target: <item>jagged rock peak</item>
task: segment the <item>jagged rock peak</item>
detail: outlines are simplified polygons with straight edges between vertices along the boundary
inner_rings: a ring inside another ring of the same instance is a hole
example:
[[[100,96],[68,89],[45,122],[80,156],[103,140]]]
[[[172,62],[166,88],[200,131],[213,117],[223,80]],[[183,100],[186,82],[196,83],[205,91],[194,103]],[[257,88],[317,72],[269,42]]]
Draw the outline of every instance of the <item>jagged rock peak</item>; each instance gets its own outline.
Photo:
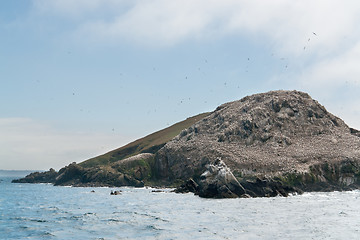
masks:
[[[208,116],[182,132],[159,151],[156,158],[156,167],[160,177],[172,179],[191,177],[219,157],[234,171],[242,175],[277,174],[292,171],[299,171],[304,172],[308,171],[310,165],[327,161],[339,161],[346,158],[358,158],[358,150],[360,139],[356,135],[356,130],[352,130],[339,118],[330,113],[320,104],[306,93],[298,91],[285,91],[281,90],[251,95],[240,100],[223,104]]]
[[[206,165],[206,171],[200,175],[200,180],[201,178],[200,184],[199,192],[195,192],[200,195],[198,196],[205,197],[228,198],[235,197],[239,197],[245,195],[245,190],[234,176],[231,171],[221,159],[220,157],[214,161],[216,162]]]
[[[331,133],[335,129],[341,129],[345,131],[350,131],[346,124],[340,119],[331,114],[321,105],[317,101],[312,99],[307,93],[296,91],[271,91],[273,92],[263,93],[248,96],[238,101],[230,102],[219,106],[212,114],[188,129],[184,130],[178,137],[178,140],[183,139],[190,140],[194,135],[205,134],[210,136],[220,142],[242,142],[248,145],[255,144],[263,144],[269,141],[281,144],[290,145],[292,137],[309,136],[327,133]]]

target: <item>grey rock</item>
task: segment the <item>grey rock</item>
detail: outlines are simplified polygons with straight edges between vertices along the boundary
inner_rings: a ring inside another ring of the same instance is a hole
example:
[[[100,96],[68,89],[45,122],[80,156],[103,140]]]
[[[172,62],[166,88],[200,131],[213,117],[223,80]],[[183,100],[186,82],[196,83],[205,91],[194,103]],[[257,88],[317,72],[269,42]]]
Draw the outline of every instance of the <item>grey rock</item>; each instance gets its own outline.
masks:
[[[205,167],[219,158],[229,167],[237,179],[246,189],[251,188],[256,190],[254,196],[267,196],[276,194],[287,195],[284,191],[298,192],[302,190],[343,188],[343,185],[354,186],[359,183],[358,177],[360,169],[356,166],[350,176],[333,175],[329,176],[325,171],[317,172],[315,166],[322,170],[324,164],[330,164],[339,170],[344,162],[349,160],[354,163],[360,163],[360,144],[359,131],[350,128],[339,118],[330,113],[321,105],[307,94],[299,91],[274,91],[266,93],[256,94],[239,100],[221,105],[211,114],[184,131],[169,142],[157,152],[155,159],[155,168],[159,178],[171,183],[192,178],[200,185],[199,177],[205,171],[211,171]],[[208,188],[219,189],[216,185],[209,184]],[[253,179],[260,179],[265,181],[264,183],[253,181]],[[223,192],[233,192],[228,186]],[[330,187],[321,187],[324,182]],[[302,184],[295,182],[299,180]]]
[[[183,184],[175,189],[174,192],[179,193],[186,193],[190,192],[197,193],[199,190],[199,185],[191,178],[188,180]]]
[[[202,197],[213,198],[228,198],[239,197],[246,193],[244,188],[242,186],[234,176],[231,171],[219,157],[213,164],[209,164],[206,166],[207,170],[200,176],[200,181],[198,189],[197,194]]]
[[[111,189],[110,195],[121,195],[122,190],[121,192],[121,190],[117,190],[113,191]]]

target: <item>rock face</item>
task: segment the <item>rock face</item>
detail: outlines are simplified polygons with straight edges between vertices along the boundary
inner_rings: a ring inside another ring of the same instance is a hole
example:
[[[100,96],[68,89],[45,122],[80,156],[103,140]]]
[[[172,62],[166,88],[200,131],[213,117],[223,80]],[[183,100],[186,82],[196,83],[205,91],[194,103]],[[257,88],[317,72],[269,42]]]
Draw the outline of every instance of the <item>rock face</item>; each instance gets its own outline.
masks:
[[[217,159],[213,164],[206,165],[206,171],[200,175],[199,185],[191,178],[174,191],[178,193],[183,193],[192,192],[201,197],[208,198],[235,198],[239,197],[243,198],[254,197],[264,197],[287,196],[291,193],[303,193],[301,189],[287,185],[284,185],[281,181],[267,178],[263,179],[257,178],[253,181],[249,180],[243,181],[242,184],[235,178],[231,171],[221,159]]]
[[[249,96],[237,101],[224,104],[219,107],[211,114],[187,129],[183,130],[180,134],[158,151],[156,157],[155,168],[159,178],[165,179],[169,182],[174,182],[191,178],[201,186],[200,176],[206,169],[206,165],[213,163],[220,157],[247,191],[261,196],[272,195],[276,191],[280,193],[283,185],[288,192],[299,192],[303,189],[310,190],[320,186],[326,186],[326,190],[336,189],[355,188],[359,187],[360,138],[357,130],[351,129],[340,119],[331,114],[321,105],[307,94],[299,91],[275,91]],[[323,170],[326,165],[328,170]]]
[[[226,198],[239,197],[245,195],[245,190],[243,187],[234,176],[230,170],[221,159],[217,159],[213,164],[208,164],[206,167],[207,170],[200,176],[200,182],[197,194],[202,197],[221,198]]]

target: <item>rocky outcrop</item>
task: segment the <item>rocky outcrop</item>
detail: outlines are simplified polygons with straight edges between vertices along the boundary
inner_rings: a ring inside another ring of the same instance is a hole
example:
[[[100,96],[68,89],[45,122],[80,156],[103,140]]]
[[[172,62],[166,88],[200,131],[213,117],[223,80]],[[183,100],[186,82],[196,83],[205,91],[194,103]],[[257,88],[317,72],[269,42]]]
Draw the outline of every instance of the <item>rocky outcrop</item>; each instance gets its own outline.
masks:
[[[190,179],[174,191],[180,193],[192,192],[201,197],[208,198],[235,198],[239,197],[243,198],[256,197],[261,197],[288,196],[289,193],[302,193],[302,191],[298,188],[290,186],[278,180],[264,178],[264,179],[257,178],[253,180],[245,180],[240,183],[234,176],[231,171],[221,159],[217,159],[213,164],[208,164],[204,173],[200,175],[199,184],[198,184],[192,179]]]
[[[202,197],[219,198],[226,198],[241,197],[245,195],[245,190],[243,187],[234,176],[230,170],[221,159],[217,159],[213,164],[208,164],[206,167],[207,170],[202,174],[201,173],[197,194]]]
[[[35,173],[20,181],[35,182],[51,182],[57,185],[90,186],[162,186],[178,187],[175,192],[193,192],[202,197],[241,197],[286,196],[291,193],[300,193],[304,191],[324,191],[356,189],[360,187],[360,132],[347,126],[341,119],[328,112],[325,108],[307,94],[299,91],[274,91],[245,97],[241,100],[223,104],[211,113],[201,114],[201,120],[181,131],[177,128],[185,124],[175,124],[176,130],[159,131],[151,136],[151,143],[155,144],[154,153],[145,153],[119,160],[115,155],[121,150],[107,154],[106,165],[80,164],[71,164],[57,172]],[[164,144],[164,140],[175,132],[181,132],[158,151],[159,143]],[[153,147],[147,143],[150,138],[145,138],[141,142],[151,149]],[[132,152],[130,144],[126,149],[127,154]],[[97,158],[95,162],[101,162],[103,158]]]
[[[123,191],[119,190],[114,190],[116,191],[111,191],[110,195],[121,195],[121,192]]]
[[[52,167],[49,171],[43,172],[35,172],[28,175],[24,178],[12,180],[14,181],[11,182],[16,183],[54,183],[58,174]]]
[[[76,164],[70,164],[70,165],[60,170],[55,182],[54,185],[67,186],[89,186],[93,187],[108,186],[113,186],[117,187],[122,186],[131,186],[140,187],[144,186],[143,180],[139,180],[130,175],[116,170],[109,166],[105,166],[89,168],[84,168]]]
[[[307,94],[299,91],[274,91],[266,93],[252,95],[237,101],[224,104],[217,108],[214,112],[181,133],[157,152],[155,166],[156,171],[160,179],[166,179],[169,183],[181,181],[187,181],[190,177],[201,187],[201,174],[206,170],[206,166],[220,158],[231,170],[234,176],[250,195],[261,196],[286,195],[290,192],[299,192],[307,190],[350,189],[346,184],[351,183],[354,188],[359,181],[360,141],[358,130],[349,128],[342,120],[328,112],[325,108]],[[326,164],[333,166],[333,169],[342,169],[342,164],[349,161],[355,163],[350,178],[339,170],[328,170],[336,173],[315,170],[323,169]],[[298,179],[302,184],[294,184],[293,179]]]
[[[42,182],[53,183],[54,185],[67,186],[90,186],[88,187],[113,186],[117,187],[124,186],[144,187],[144,181],[148,180],[151,176],[151,166],[154,156],[153,154],[148,153],[144,153],[119,161],[115,162],[108,166],[102,166],[85,168],[75,163],[73,163],[61,169],[57,172],[52,169],[47,172],[37,173],[33,173],[24,178],[12,181],[15,182],[20,182],[37,183]]]

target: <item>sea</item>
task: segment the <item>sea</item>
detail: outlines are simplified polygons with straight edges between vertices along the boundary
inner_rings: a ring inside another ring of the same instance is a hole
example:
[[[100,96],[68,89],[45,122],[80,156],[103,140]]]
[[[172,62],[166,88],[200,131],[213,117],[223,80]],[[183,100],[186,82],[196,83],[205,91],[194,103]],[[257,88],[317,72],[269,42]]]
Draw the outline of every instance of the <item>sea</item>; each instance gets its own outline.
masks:
[[[0,174],[0,239],[52,239],[56,240],[65,239],[196,239],[360,239],[360,191],[335,192],[323,193],[308,193],[286,197],[235,199],[206,199],[198,197],[191,193],[183,194],[177,194],[168,189],[136,188],[123,187],[119,188],[90,188],[54,186],[50,184],[33,184],[11,183],[14,178],[23,177],[24,172],[15,172],[7,173],[3,171]],[[110,195],[110,191],[121,191],[120,195]]]

